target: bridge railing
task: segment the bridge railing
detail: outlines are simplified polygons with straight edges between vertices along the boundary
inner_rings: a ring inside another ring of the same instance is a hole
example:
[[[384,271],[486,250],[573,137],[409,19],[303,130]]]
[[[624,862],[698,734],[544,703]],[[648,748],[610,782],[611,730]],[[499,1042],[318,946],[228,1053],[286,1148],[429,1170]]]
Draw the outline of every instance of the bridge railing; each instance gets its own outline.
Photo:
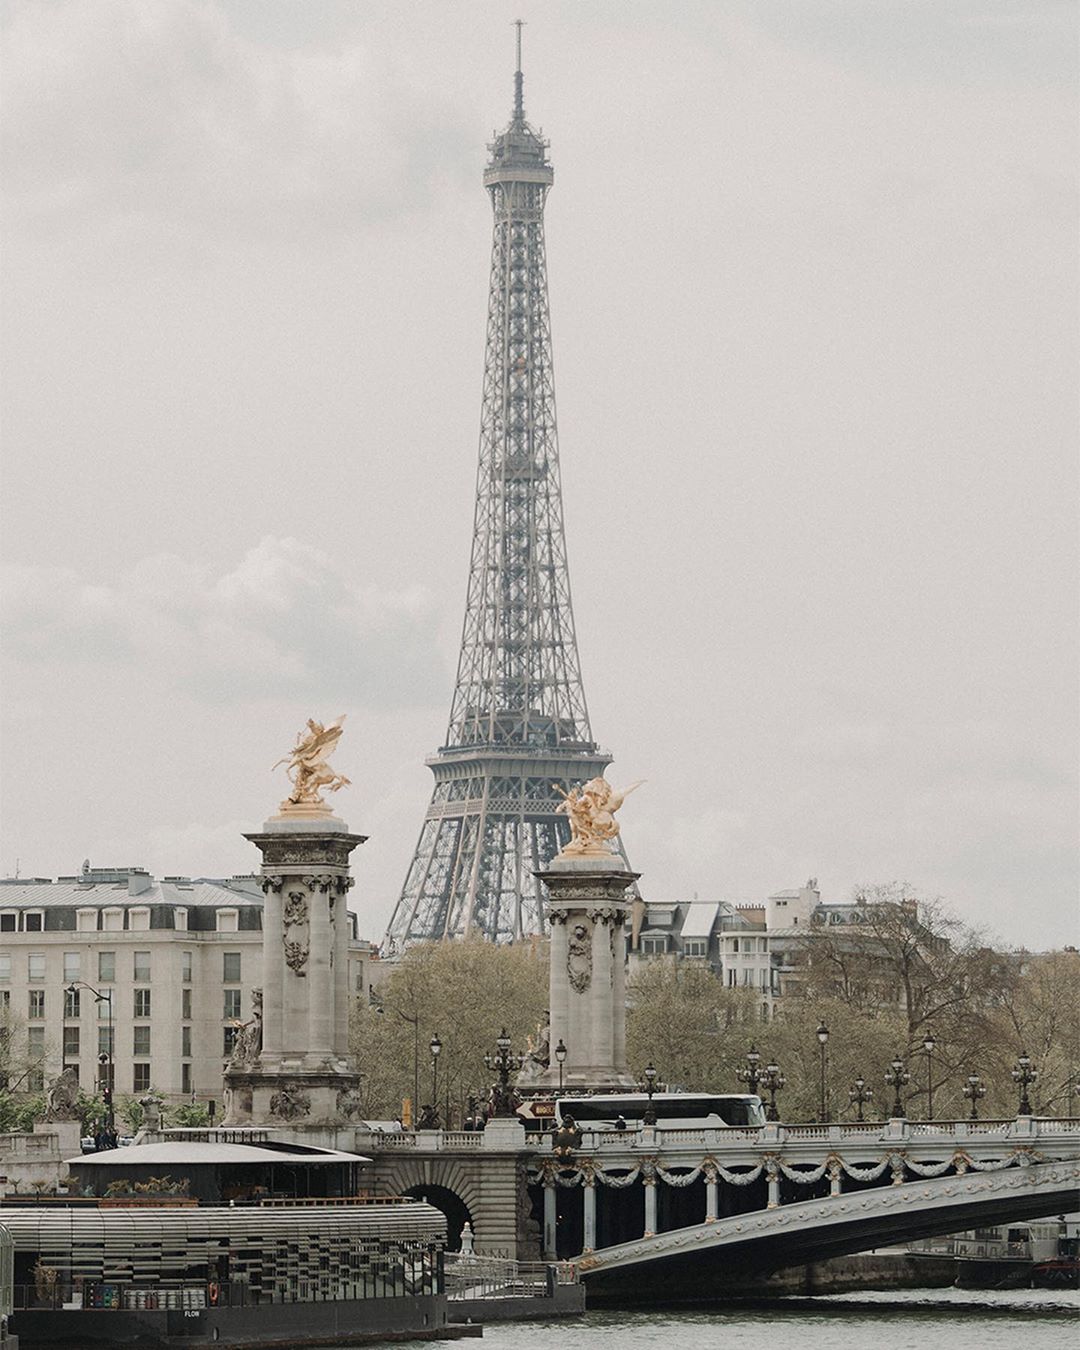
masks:
[[[547,1297],[553,1294],[556,1285],[577,1282],[576,1270],[570,1263],[520,1262],[474,1254],[457,1252],[444,1254],[445,1291],[450,1300],[493,1298]]]
[[[1019,1117],[1010,1119],[919,1121],[896,1118],[885,1121],[771,1124],[762,1127],[666,1128],[662,1126],[622,1130],[582,1130],[581,1151],[603,1154],[648,1149],[680,1150],[773,1149],[784,1144],[811,1146],[819,1144],[834,1148],[843,1144],[873,1145],[880,1142],[894,1146],[908,1140],[930,1145],[937,1141],[959,1145],[967,1141],[1023,1140],[1031,1142],[1041,1137],[1080,1134],[1080,1118]],[[425,1151],[436,1152],[480,1152],[486,1148],[484,1132],[438,1130],[385,1132],[357,1130],[356,1147],[362,1153]],[[525,1151],[541,1154],[551,1153],[553,1134],[530,1135]]]

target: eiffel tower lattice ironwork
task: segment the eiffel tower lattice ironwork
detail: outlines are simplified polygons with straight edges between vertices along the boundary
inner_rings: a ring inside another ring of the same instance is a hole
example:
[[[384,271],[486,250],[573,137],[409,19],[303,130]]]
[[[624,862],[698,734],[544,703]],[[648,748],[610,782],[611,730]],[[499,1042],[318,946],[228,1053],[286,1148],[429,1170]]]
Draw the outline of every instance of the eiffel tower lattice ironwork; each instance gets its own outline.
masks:
[[[601,774],[612,759],[592,739],[574,627],[562,512],[544,234],[544,205],[554,178],[545,140],[526,122],[523,106],[519,31],[514,108],[510,125],[493,140],[484,177],[494,215],[475,518],[463,635],[446,743],[428,762],[436,781],[414,856],[386,936],[391,952],[415,941],[477,933],[503,943],[545,931],[544,895],[532,872],[546,866],[570,837],[559,789]]]

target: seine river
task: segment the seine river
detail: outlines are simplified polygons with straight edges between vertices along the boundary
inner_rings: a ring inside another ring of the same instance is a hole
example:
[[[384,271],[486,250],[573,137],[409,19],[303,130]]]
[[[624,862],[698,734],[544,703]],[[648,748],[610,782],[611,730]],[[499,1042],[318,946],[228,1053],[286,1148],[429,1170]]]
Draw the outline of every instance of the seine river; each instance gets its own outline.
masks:
[[[675,1312],[594,1312],[577,1319],[543,1323],[488,1324],[482,1340],[456,1343],[498,1350],[637,1350],[664,1344],[674,1350],[868,1350],[1064,1350],[1076,1350],[1080,1342],[1080,1294],[1070,1291],[1025,1290],[1004,1292],[933,1289],[828,1296],[720,1310]],[[435,1347],[439,1342],[418,1343]]]

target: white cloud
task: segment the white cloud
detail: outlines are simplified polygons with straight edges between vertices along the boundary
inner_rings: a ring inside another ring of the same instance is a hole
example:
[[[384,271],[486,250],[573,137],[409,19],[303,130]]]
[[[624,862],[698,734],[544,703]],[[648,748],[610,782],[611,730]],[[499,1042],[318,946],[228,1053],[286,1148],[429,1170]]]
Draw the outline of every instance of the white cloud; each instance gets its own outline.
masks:
[[[247,39],[221,6],[200,0],[66,0],[61,4],[16,4],[5,35],[5,130],[8,169],[4,186],[9,218],[41,228],[69,228],[81,219],[98,218],[119,235],[142,231],[149,217],[170,230],[184,224],[212,233],[287,234],[317,200],[324,227],[354,229],[358,218],[395,214],[429,197],[458,156],[439,153],[464,135],[460,107],[425,80],[414,64],[368,39],[361,28],[334,45],[311,44],[297,51]]]
[[[232,570],[216,577],[206,568],[173,554],[151,555],[111,584],[88,580],[70,569],[24,565],[8,568],[4,588],[8,661],[19,663],[111,664],[137,668],[142,681],[182,689],[197,698],[214,701],[306,695],[385,706],[413,705],[444,691],[448,677],[434,645],[435,614],[429,595],[417,585],[397,592],[352,584],[327,552],[293,538],[264,537]]]

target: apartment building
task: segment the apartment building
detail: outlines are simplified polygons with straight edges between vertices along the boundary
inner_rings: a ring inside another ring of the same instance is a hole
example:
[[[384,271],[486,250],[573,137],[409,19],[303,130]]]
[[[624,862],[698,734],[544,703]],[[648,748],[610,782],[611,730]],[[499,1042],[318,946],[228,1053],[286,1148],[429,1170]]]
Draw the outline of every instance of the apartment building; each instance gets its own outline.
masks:
[[[717,901],[641,901],[628,941],[628,959],[631,971],[638,962],[660,959],[707,964],[727,987],[752,989],[760,998],[762,1017],[772,1016],[779,1001],[799,991],[814,940],[826,933],[856,935],[867,921],[869,913],[865,900],[823,903],[816,878],[811,878],[803,887],[777,891],[759,905]],[[913,899],[903,904],[918,909]]]
[[[73,1067],[88,1092],[105,1082],[110,1046],[114,1089],[119,1094],[141,1094],[153,1086],[167,1101],[221,1101],[223,1065],[230,1055],[238,1023],[251,1018],[252,990],[261,986],[263,893],[254,875],[215,880],[168,877],[158,880],[141,868],[99,869],[85,864],[78,875],[50,879],[0,879],[0,1015],[11,1043],[9,1085],[15,1091],[38,1091],[64,1067]],[[354,915],[349,977],[354,994],[367,1000],[373,947],[357,938]]]

